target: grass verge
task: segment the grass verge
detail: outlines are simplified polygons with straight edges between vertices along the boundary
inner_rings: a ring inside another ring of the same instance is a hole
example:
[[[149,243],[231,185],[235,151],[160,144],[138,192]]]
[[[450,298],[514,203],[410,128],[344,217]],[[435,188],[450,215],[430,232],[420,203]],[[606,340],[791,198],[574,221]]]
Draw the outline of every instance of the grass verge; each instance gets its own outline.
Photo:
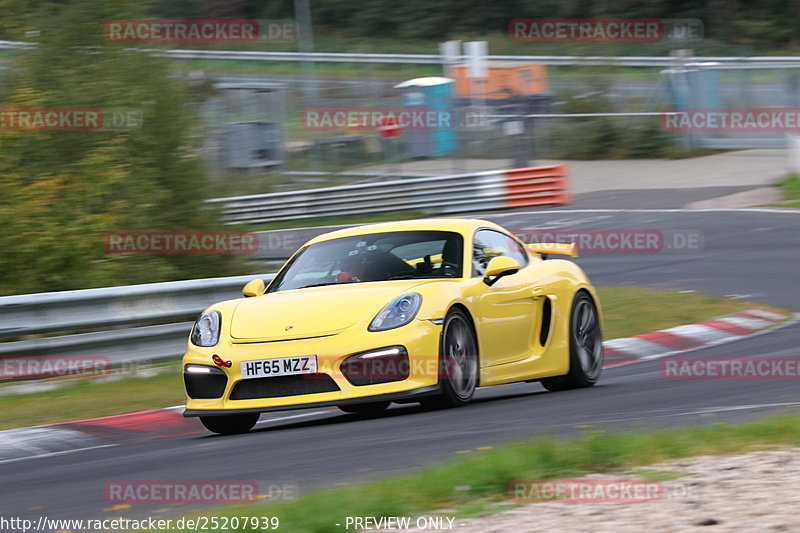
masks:
[[[169,367],[165,367],[154,377],[124,378],[114,380],[92,379],[73,379],[67,384],[52,390],[23,394],[9,394],[0,398],[6,407],[0,415],[0,429],[46,424],[119,414],[182,404],[185,400],[180,367],[176,364]]]
[[[778,205],[781,207],[800,207],[800,174],[791,174],[784,180],[776,184],[782,191],[783,197],[783,201]]]
[[[800,415],[787,415],[734,425],[723,423],[700,427],[613,433],[594,430],[569,440],[559,440],[549,437],[507,444],[497,448],[456,457],[436,466],[422,469],[411,474],[340,488],[310,492],[293,501],[282,503],[256,503],[213,510],[213,516],[276,516],[280,522],[280,530],[296,533],[325,533],[341,531],[346,516],[413,516],[445,510],[444,515],[461,517],[481,515],[499,511],[498,503],[508,499],[508,486],[517,480],[573,477],[598,472],[612,472],[662,461],[697,455],[751,451],[779,445],[800,446]]]
[[[123,378],[112,381],[97,379],[76,379],[54,390],[23,394],[10,394],[1,397],[5,408],[0,413],[0,429],[37,425],[119,414],[180,404],[184,402],[183,387],[178,364],[161,368],[159,373],[152,377]],[[721,315],[752,308],[754,304],[745,301],[685,293],[629,287],[598,287],[599,294],[604,313],[605,339],[612,339],[708,319]]]
[[[674,291],[645,289],[636,287],[597,287],[598,293],[604,316],[604,339],[626,337],[637,334],[669,328],[677,325],[697,322],[722,315],[759,307],[769,307],[741,300]]]

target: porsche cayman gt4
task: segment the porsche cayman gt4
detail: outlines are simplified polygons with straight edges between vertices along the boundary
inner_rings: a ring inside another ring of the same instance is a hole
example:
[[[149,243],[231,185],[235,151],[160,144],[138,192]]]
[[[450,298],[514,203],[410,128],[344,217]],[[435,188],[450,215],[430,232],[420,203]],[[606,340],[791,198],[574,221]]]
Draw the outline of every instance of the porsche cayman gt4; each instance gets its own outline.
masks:
[[[418,402],[433,406],[460,406],[469,402],[477,387],[536,380],[550,391],[592,386],[600,375],[603,357],[601,313],[596,291],[581,268],[569,260],[548,258],[552,254],[574,255],[574,245],[553,244],[526,245],[495,223],[472,219],[426,219],[352,227],[318,236],[302,246],[267,284],[258,278],[245,285],[242,298],[216,303],[202,313],[193,326],[182,368],[187,397],[185,416],[197,416],[210,431],[227,434],[250,430],[264,411],[332,406],[351,413],[379,412],[392,403]]]

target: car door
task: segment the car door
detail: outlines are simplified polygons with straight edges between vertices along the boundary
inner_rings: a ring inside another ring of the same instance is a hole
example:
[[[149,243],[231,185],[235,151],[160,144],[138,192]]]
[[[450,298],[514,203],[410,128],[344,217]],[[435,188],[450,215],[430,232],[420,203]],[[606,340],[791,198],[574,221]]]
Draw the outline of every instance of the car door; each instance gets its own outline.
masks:
[[[481,358],[481,366],[490,366],[512,362],[528,357],[534,337],[535,324],[534,315],[538,307],[532,291],[533,274],[527,252],[520,243],[505,233],[492,229],[480,229],[473,235],[472,272],[474,283],[474,302]],[[483,280],[486,266],[491,258],[500,254],[514,258],[520,265],[520,272],[503,277],[490,287]]]

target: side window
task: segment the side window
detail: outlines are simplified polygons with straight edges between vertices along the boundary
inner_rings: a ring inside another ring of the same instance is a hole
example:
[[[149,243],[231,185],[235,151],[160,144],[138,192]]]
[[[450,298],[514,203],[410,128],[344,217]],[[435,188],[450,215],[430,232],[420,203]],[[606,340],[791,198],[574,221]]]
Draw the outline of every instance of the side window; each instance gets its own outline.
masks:
[[[493,256],[508,256],[513,258],[518,261],[521,267],[525,267],[529,262],[527,253],[523,246],[515,240],[507,235],[495,230],[483,229],[476,232],[473,242],[473,277],[478,276],[482,276],[485,272],[486,266]]]

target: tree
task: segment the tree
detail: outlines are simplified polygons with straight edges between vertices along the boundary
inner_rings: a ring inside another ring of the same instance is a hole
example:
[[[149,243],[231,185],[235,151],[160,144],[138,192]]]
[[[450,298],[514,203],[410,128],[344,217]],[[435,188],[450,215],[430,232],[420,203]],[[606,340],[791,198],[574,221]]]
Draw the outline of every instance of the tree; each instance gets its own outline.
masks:
[[[7,95],[0,104],[2,108],[31,108],[70,107],[132,110],[143,118],[140,127],[91,131],[17,131],[0,128],[0,268],[0,294],[58,290],[229,274],[235,262],[228,256],[106,254],[103,243],[106,232],[125,230],[203,230],[217,226],[213,213],[203,209],[202,202],[207,196],[203,167],[189,139],[194,120],[187,109],[182,82],[171,77],[166,61],[103,40],[103,25],[106,21],[137,16],[120,12],[102,0],[78,0],[51,10],[43,20],[37,48],[19,54],[11,70]]]

